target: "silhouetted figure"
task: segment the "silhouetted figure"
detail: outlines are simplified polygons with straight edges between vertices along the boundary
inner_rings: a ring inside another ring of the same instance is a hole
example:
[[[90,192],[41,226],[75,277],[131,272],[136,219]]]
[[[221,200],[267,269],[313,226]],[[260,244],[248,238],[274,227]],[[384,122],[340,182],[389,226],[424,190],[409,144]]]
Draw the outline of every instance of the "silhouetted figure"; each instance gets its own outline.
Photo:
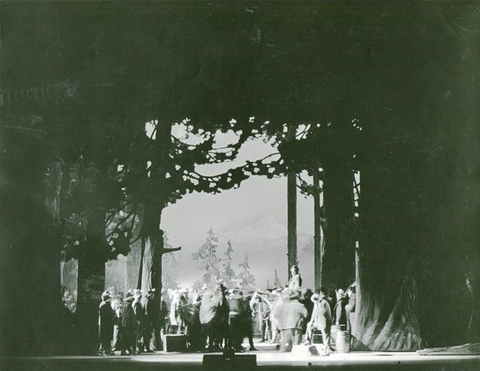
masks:
[[[335,290],[336,296],[336,303],[334,308],[335,318],[335,324],[338,325],[346,325],[347,321],[346,316],[345,307],[347,303],[347,298],[346,298],[344,290],[340,289],[336,289],[338,290]]]
[[[206,350],[211,351],[215,350],[216,346],[215,342],[216,338],[216,321],[218,321],[217,311],[221,301],[222,300],[221,296],[212,291],[206,291],[203,295],[199,313],[200,322],[202,326],[202,332],[204,340],[203,343],[206,344]]]
[[[220,349],[225,348],[228,340],[229,320],[229,305],[227,297],[228,296],[228,292],[225,286],[222,283],[219,287],[219,291],[221,295],[221,301],[217,310],[217,314],[216,315],[217,319],[216,324],[216,344]]]
[[[136,321],[134,311],[132,305],[133,299],[134,301],[133,295],[130,291],[125,294],[124,301],[122,306],[121,321],[121,355],[127,355],[127,352],[132,355],[135,354],[135,333]]]
[[[242,291],[238,289],[233,289],[229,298],[229,329],[228,346],[238,352],[243,351],[242,342],[244,332],[243,329],[243,319],[245,308]]]
[[[253,311],[251,299],[251,296],[245,296],[243,300],[244,310],[242,322],[243,329],[243,333],[248,339],[249,343],[250,351],[254,351],[259,350],[254,347],[253,336]]]
[[[140,290],[134,290],[134,300],[132,304],[133,309],[135,318],[135,349],[136,353],[141,353],[144,349],[143,345],[141,341],[143,334],[144,319],[145,315],[143,306],[141,302],[142,295]]]
[[[114,317],[114,313],[110,301],[110,295],[107,291],[102,294],[102,301],[99,307],[99,337],[100,341],[99,354],[113,355],[111,348],[111,344],[113,336]]]
[[[149,289],[145,297],[144,304],[144,310],[145,318],[144,316],[143,338],[144,342],[143,345],[146,352],[153,352],[151,345],[152,336],[155,328],[156,322],[158,320],[159,312],[159,305],[157,300],[155,300],[155,289]]]
[[[203,350],[204,346],[202,339],[202,326],[200,322],[200,309],[202,297],[198,296],[195,301],[193,308],[192,321],[191,319],[190,329],[188,337],[188,341],[190,346],[190,350],[197,351]]]

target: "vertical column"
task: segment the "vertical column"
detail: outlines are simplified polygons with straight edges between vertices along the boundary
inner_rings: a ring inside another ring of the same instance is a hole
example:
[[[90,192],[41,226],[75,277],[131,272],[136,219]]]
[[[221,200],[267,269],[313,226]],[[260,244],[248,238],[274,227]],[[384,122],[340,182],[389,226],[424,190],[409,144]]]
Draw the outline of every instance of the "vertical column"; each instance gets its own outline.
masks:
[[[290,172],[287,177],[287,203],[288,235],[287,239],[288,253],[287,252],[288,260],[288,275],[289,279],[291,278],[290,267],[297,264],[297,195],[296,176],[296,172]]]
[[[324,240],[324,234],[322,226],[323,200],[323,182],[320,178],[320,171],[315,171],[313,178],[314,192],[313,196],[314,200],[314,279],[315,291],[318,292],[322,285],[322,268]]]

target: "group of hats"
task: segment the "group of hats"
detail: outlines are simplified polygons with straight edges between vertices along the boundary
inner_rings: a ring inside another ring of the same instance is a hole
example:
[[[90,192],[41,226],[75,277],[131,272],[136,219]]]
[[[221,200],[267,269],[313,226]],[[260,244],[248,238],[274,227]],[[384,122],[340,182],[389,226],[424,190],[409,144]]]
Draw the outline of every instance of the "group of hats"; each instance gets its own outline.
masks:
[[[134,289],[136,290],[129,290],[125,293],[124,298],[124,300],[128,300],[134,298],[138,298],[142,296],[142,291],[138,289]],[[146,297],[151,297],[155,292],[155,288],[152,288],[147,291]]]

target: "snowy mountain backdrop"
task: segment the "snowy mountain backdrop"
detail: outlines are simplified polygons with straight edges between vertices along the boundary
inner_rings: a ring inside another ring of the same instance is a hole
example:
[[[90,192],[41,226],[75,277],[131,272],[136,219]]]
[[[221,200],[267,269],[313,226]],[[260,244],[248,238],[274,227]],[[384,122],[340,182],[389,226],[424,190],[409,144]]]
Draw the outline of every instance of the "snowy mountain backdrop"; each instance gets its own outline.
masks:
[[[232,255],[233,261],[232,267],[238,274],[240,270],[239,265],[247,252],[250,263],[251,273],[255,275],[257,287],[265,289],[268,281],[272,286],[275,280],[275,270],[277,270],[279,280],[284,286],[287,282],[287,229],[285,224],[270,214],[266,214],[258,217],[251,222],[234,229],[223,231],[216,231],[213,225],[213,229],[218,240],[217,257],[223,257],[229,239],[234,251]],[[178,265],[174,267],[174,277],[183,286],[189,287],[202,273],[196,262],[191,259],[192,253],[204,243],[204,239],[199,241],[190,241],[182,244],[182,251],[175,254]],[[313,236],[299,231],[297,235],[299,268],[304,281],[303,287],[313,287]],[[169,266],[163,268],[168,270]]]

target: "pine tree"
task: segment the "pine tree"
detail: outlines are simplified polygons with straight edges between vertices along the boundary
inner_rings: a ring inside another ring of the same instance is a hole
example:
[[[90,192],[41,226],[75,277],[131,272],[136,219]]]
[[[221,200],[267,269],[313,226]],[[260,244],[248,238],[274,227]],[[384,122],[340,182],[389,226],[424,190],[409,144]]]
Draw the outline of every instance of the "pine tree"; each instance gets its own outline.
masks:
[[[232,259],[231,255],[233,252],[233,250],[232,245],[230,239],[227,243],[227,248],[224,254],[231,263]]]
[[[224,254],[225,258],[223,258],[224,264],[223,263],[224,269],[221,275],[222,277],[223,282],[225,286],[230,287],[234,286],[234,280],[236,276],[236,272],[232,269],[231,265],[232,261],[232,257],[231,254],[234,253],[230,239],[227,243],[227,248]]]
[[[278,277],[278,274],[276,268],[275,270],[274,287],[277,288],[281,288],[282,286],[282,285]]]
[[[192,254],[192,258],[200,262],[201,264],[201,269],[205,271],[202,277],[193,284],[194,288],[200,288],[205,285],[210,288],[216,287],[217,281],[220,277],[220,273],[219,266],[220,260],[217,256],[218,238],[214,234],[213,228],[211,228],[207,233],[207,237],[205,242],[196,252]]]
[[[248,258],[248,254],[246,253],[243,261],[239,266],[243,269],[239,274],[236,279],[239,283],[242,289],[248,289],[250,290],[255,288],[256,284],[255,276],[250,272],[250,267]]]

